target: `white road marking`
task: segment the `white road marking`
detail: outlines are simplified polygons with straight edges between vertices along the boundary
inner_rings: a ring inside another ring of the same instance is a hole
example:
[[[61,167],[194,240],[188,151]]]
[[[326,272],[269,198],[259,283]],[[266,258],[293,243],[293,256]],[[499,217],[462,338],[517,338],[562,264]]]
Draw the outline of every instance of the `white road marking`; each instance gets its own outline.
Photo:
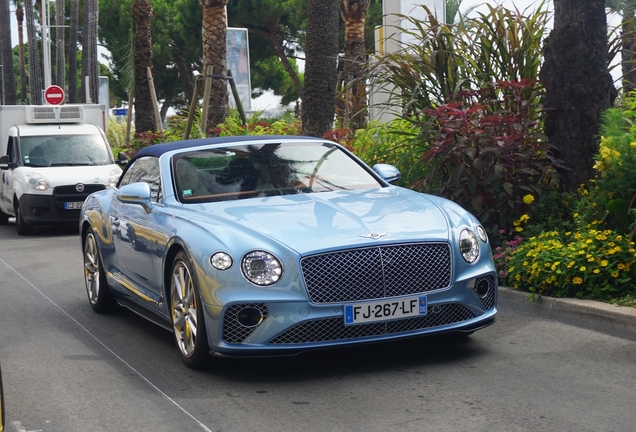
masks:
[[[150,386],[158,393],[179,409],[193,420],[206,432],[213,432],[184,408],[162,391],[147,378],[128,363],[98,338],[94,335],[85,327],[53,301],[15,269],[2,259],[0,257],[0,260],[3,264],[26,282],[30,286],[64,315],[66,316],[101,345],[117,359],[125,365]],[[41,430],[35,431],[27,431],[21,428],[20,422],[13,422],[14,424],[18,424],[20,428],[17,432],[41,432]]]

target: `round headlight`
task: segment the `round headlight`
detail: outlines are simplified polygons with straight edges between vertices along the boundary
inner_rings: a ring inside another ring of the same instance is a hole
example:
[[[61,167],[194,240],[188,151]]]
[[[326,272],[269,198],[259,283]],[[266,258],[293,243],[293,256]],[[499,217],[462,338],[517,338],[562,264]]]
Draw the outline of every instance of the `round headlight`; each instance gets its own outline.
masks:
[[[121,168],[117,168],[112,170],[109,174],[108,180],[109,184],[110,187],[114,187],[116,184],[122,172]]]
[[[486,232],[484,228],[480,225],[477,228],[477,232],[481,240],[486,243],[488,242],[488,237]]]
[[[276,256],[264,251],[252,251],[244,256],[241,263],[241,268],[245,278],[256,285],[265,286],[271,285],[275,283],[281,278],[283,271],[282,265]]]
[[[30,188],[38,190],[43,191],[47,190],[50,186],[49,181],[43,176],[38,173],[32,172],[25,172],[24,176],[27,183]]]
[[[210,262],[213,267],[218,270],[223,271],[228,269],[232,266],[233,262],[232,257],[228,253],[224,252],[217,252],[210,256]]]
[[[478,258],[479,254],[479,247],[477,238],[475,234],[467,229],[461,231],[459,238],[459,247],[462,257],[469,263],[473,263]]]

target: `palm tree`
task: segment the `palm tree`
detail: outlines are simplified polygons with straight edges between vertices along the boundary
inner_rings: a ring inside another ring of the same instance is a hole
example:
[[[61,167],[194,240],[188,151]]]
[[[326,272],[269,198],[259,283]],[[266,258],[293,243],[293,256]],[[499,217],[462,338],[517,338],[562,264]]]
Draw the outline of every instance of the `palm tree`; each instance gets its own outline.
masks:
[[[69,64],[68,87],[69,103],[78,103],[77,92],[77,48],[78,26],[78,20],[79,0],[71,0],[70,7],[69,47]]]
[[[23,0],[13,0],[16,9],[15,13],[16,15],[18,34],[18,53],[19,59],[20,81],[20,99],[21,103],[26,103],[27,99],[27,86],[24,51],[24,30],[23,32],[24,15]]]
[[[81,84],[84,96],[86,93],[86,77],[89,77],[88,97],[92,103],[98,103],[98,88],[99,84],[98,79],[97,44],[97,21],[98,13],[97,0],[85,0],[84,5],[82,36],[82,77]],[[84,101],[88,103],[89,99]]]
[[[9,0],[0,0],[0,64],[2,64],[2,73],[0,91],[0,103],[16,105],[16,96],[13,63],[13,54],[12,50],[11,37]]]
[[[213,76],[218,77],[227,75],[227,52],[226,43],[227,23],[225,8],[229,0],[199,0],[202,6],[203,18],[202,42],[204,73],[211,65]],[[211,84],[211,90],[209,99],[207,123],[206,131],[213,128],[224,121],[229,113],[227,81],[223,79],[212,79]]]
[[[152,56],[151,21],[153,12],[150,0],[133,0],[132,17],[136,24],[135,31],[134,51],[135,87],[135,99],[134,103],[135,111],[135,128],[137,132],[152,131],[156,131],[156,124],[154,116],[154,111],[150,87],[148,80],[147,69],[152,66]]]
[[[304,86],[301,110],[303,135],[321,137],[332,128],[335,109],[335,91],[337,80],[338,33],[338,0],[309,0],[307,13],[308,19],[307,24],[305,49],[306,57]]]
[[[55,6],[56,14],[55,22],[56,26],[56,84],[64,89],[65,86],[65,42],[64,20],[65,14],[65,0],[56,0]]]
[[[34,105],[41,105],[42,101],[42,93],[43,85],[42,68],[38,49],[35,17],[35,13],[32,0],[25,0],[24,5],[27,27],[28,48],[29,82],[28,84],[30,97],[29,102]]]
[[[345,98],[345,122],[354,130],[365,128],[367,123],[367,99],[366,82],[361,79],[355,79],[362,77],[366,67],[365,26],[366,15],[370,4],[370,0],[338,0],[340,10],[345,26],[344,68],[343,74],[346,85]]]

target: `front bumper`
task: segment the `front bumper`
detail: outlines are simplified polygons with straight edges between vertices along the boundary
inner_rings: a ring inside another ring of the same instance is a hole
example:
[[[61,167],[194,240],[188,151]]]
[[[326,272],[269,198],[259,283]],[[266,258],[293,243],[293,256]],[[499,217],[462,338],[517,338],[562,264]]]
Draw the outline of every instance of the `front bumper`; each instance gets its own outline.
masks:
[[[396,320],[354,325],[345,325],[343,304],[318,305],[307,302],[236,303],[219,309],[206,304],[209,343],[212,355],[228,356],[293,355],[307,350],[363,343],[384,341],[449,332],[461,332],[470,333],[495,322],[497,294],[496,275],[482,276],[487,279],[489,286],[487,294],[479,297],[473,289],[454,286],[447,290],[428,294],[428,306],[426,315]],[[253,314],[260,313],[262,319],[256,325],[250,326],[243,325],[239,317],[243,310]]]
[[[86,185],[82,192],[77,192],[74,186],[62,186],[54,188],[52,195],[30,194],[24,194],[20,196],[19,201],[22,216],[27,225],[37,226],[48,225],[62,225],[75,224],[79,222],[81,209],[65,209],[65,203],[83,203],[90,193],[105,189],[105,186],[100,184]]]

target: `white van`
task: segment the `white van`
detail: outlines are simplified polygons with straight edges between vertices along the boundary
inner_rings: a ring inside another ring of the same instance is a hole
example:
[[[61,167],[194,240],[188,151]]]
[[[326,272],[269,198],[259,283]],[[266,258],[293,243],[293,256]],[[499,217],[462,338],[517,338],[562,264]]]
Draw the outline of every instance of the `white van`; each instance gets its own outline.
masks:
[[[29,235],[34,226],[78,224],[82,204],[90,193],[115,185],[122,171],[115,161],[103,130],[105,115],[102,105],[63,105],[59,106],[0,106],[0,129],[2,136],[0,143],[0,225],[7,225],[10,217],[14,217],[18,235]]]

